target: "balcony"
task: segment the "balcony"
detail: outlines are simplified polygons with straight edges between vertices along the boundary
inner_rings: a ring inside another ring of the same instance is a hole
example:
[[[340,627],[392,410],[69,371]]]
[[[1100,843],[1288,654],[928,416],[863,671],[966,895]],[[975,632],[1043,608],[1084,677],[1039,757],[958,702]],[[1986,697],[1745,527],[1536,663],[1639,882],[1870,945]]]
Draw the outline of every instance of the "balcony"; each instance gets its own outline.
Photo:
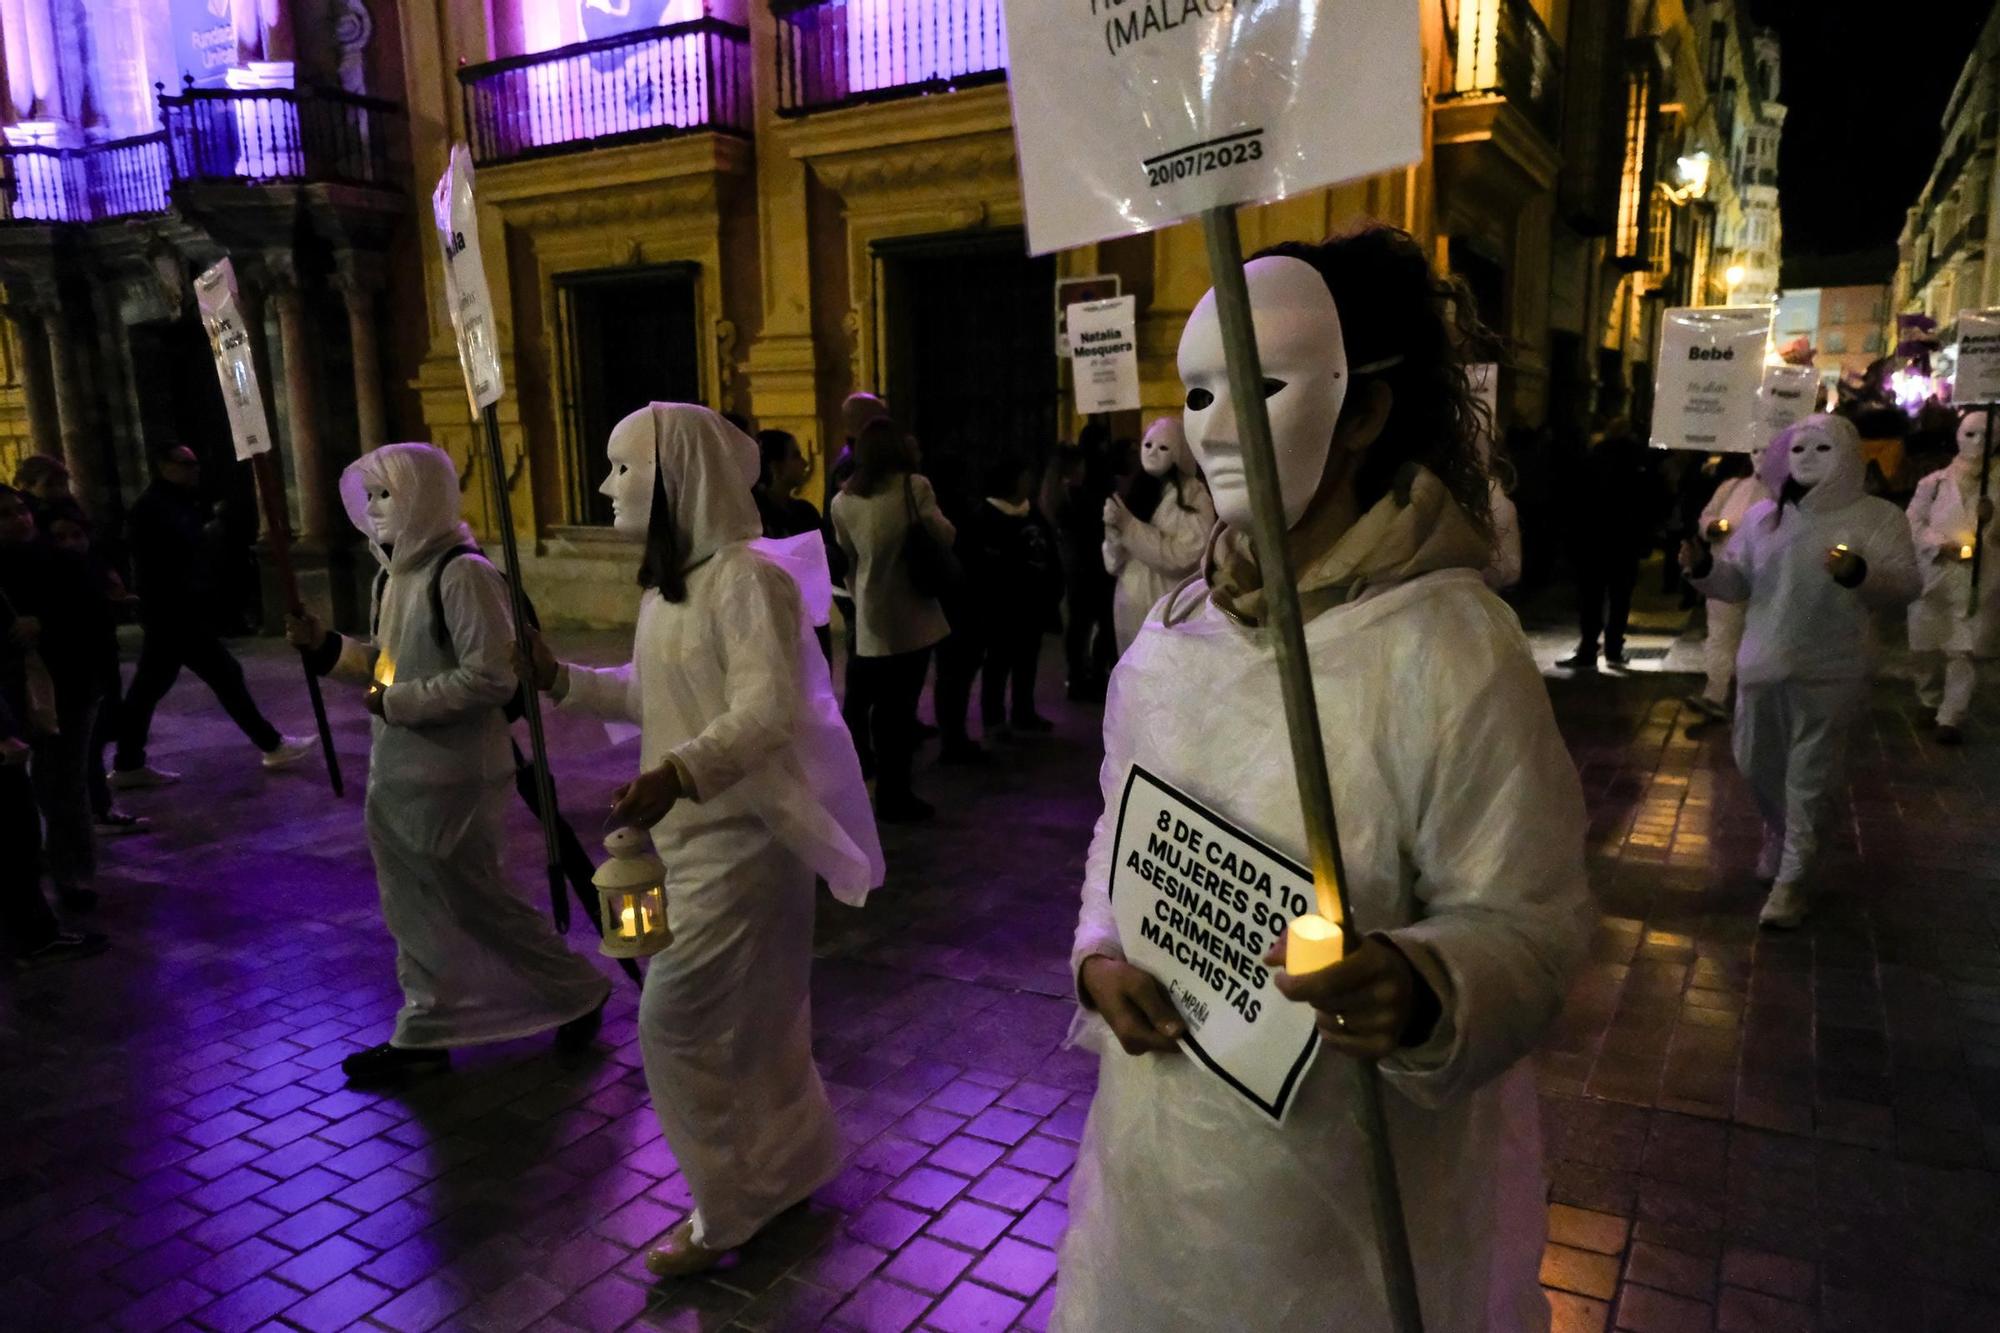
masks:
[[[719,20],[703,19],[467,67],[459,71],[472,154],[479,166],[711,130],[747,136],[752,125],[749,31]]]
[[[825,0],[787,5],[780,0],[777,11],[779,111],[787,117],[849,105],[951,91],[1003,81],[1006,68],[1006,46],[1001,0]]]
[[[1455,0],[1449,5],[1446,44],[1448,63],[1442,102],[1479,98],[1502,97],[1519,111],[1552,147],[1560,135],[1561,58],[1559,48],[1527,0]]]
[[[203,89],[188,87],[178,96],[160,96],[173,182],[236,182],[248,184],[334,184],[395,188],[390,159],[391,139],[398,134],[403,110],[393,102],[344,92],[285,89]]]
[[[87,223],[166,212],[169,205],[166,139],[163,131],[143,136],[75,148],[10,146],[0,150],[0,222],[39,223]]]

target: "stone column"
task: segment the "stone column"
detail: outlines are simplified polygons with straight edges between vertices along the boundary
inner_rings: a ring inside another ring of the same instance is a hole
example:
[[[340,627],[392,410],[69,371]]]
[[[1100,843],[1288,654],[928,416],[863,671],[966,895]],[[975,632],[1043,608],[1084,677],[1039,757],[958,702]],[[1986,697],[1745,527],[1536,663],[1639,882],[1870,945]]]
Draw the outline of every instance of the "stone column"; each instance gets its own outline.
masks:
[[[51,456],[62,456],[62,441],[49,368],[47,342],[39,311],[31,306],[10,303],[7,312],[13,323],[13,334],[32,448],[35,453]]]
[[[376,296],[381,287],[380,263],[374,257],[350,254],[338,256],[335,284],[343,299],[349,327],[359,450],[364,453],[386,442],[387,425],[383,397]]]
[[[317,396],[313,376],[305,300],[293,256],[288,251],[265,255],[268,299],[277,318],[279,334],[278,360],[284,378],[287,434],[300,511],[299,544],[308,550],[323,551],[327,546],[329,502],[333,481],[328,471],[319,431]]]
[[[72,491],[89,512],[99,513],[105,497],[100,461],[103,454],[91,425],[85,381],[88,371],[87,354],[76,335],[71,316],[58,305],[51,305],[43,316],[62,455],[70,474]]]

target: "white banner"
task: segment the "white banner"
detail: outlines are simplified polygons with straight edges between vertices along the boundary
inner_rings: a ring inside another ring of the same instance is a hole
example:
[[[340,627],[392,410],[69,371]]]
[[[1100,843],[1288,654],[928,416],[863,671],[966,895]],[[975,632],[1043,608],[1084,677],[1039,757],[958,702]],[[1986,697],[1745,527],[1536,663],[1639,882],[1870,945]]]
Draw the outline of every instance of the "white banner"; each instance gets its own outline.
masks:
[[[2000,310],[1968,311],[1959,313],[1957,358],[1952,395],[1953,404],[1959,405],[2000,402]]]
[[[1765,368],[1758,396],[1758,408],[1751,437],[1746,443],[1746,451],[1764,448],[1780,431],[1813,412],[1818,390],[1818,373],[1810,366],[1784,364]]]
[[[443,254],[447,306],[456,336],[468,394],[475,414],[502,398],[504,390],[493,311],[481,255],[473,189],[473,167],[466,145],[456,142],[433,197],[434,218]]]
[[[195,279],[197,304],[211,344],[237,459],[244,462],[259,454],[270,452],[273,447],[268,418],[255,366],[252,344],[238,304],[238,288],[231,261],[226,257]]]
[[[1124,787],[1114,848],[1110,894],[1126,959],[1161,980],[1187,1027],[1182,1043],[1190,1055],[1271,1121],[1280,1124],[1319,1047],[1311,1008],[1284,999],[1261,957],[1282,936],[1286,921],[1314,910],[1311,873],[1134,765]]]
[[[1284,197],[1417,162],[1422,154],[1423,93],[1418,6],[1409,0],[1294,0],[1254,3],[1200,0],[1004,0],[1010,87],[1031,250],[1038,254],[1162,227],[1211,207]]]
[[[1698,450],[1705,453],[1749,451],[1755,436],[1771,312],[1767,306],[1741,307],[1676,308],[1665,310],[1656,366],[1651,442],[1654,448]]]
[[[1130,295],[1105,300],[1074,304],[1068,307],[1066,325],[1073,366],[1076,410],[1081,415],[1139,409],[1141,404],[1137,344],[1136,298]]]

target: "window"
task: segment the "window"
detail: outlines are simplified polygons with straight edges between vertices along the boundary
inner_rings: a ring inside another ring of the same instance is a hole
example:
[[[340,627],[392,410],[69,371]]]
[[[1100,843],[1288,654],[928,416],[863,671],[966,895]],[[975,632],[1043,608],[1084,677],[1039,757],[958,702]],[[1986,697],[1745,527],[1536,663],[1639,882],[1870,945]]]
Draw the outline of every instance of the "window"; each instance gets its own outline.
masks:
[[[1884,341],[1882,332],[1877,330],[1869,332],[1864,343],[1864,352],[1872,356],[1882,354]]]
[[[1825,351],[1834,354],[1844,354],[1847,349],[1847,341],[1845,333],[1839,330],[1835,330],[1828,333],[1825,337]]]

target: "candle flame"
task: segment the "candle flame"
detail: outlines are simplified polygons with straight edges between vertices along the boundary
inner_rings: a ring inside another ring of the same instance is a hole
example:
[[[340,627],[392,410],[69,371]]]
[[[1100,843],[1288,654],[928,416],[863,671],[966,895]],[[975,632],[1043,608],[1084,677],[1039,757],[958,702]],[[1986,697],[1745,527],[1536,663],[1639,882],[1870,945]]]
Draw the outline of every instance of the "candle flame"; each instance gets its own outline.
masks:
[[[394,683],[395,673],[394,662],[385,651],[378,652],[374,666],[373,677],[374,682],[378,687],[386,688]]]
[[[1969,544],[1962,544],[1960,550],[1960,559],[1964,561],[1970,561],[1974,553],[1973,545]]]

